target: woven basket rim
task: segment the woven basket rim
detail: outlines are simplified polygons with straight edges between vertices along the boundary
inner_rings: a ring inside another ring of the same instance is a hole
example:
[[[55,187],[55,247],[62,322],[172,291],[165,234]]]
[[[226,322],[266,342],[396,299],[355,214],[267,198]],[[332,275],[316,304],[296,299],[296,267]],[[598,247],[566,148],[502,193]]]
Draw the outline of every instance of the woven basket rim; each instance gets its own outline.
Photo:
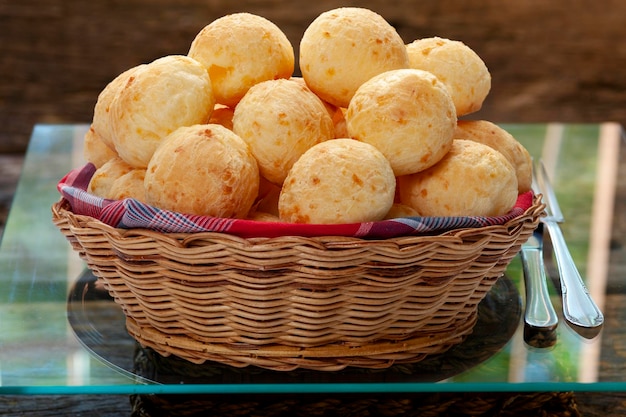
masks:
[[[330,234],[311,236],[291,235],[248,237],[243,237],[232,233],[212,231],[184,232],[164,232],[143,228],[129,228],[113,227],[94,217],[84,214],[77,214],[73,212],[69,201],[64,196],[53,203],[51,208],[53,221],[58,224],[63,217],[70,220],[74,227],[94,227],[123,237],[140,236],[151,236],[155,237],[162,236],[179,240],[184,239],[196,240],[215,235],[228,236],[234,240],[252,242],[284,241],[290,239],[312,238],[318,241],[331,241],[337,245],[343,241],[347,244],[356,240],[377,243],[399,239],[420,241],[424,239],[431,239],[435,236],[442,238],[448,235],[452,241],[455,236],[486,230],[506,229],[512,224],[519,223],[521,219],[535,216],[542,217],[546,215],[542,194],[534,194],[532,203],[523,213],[500,224],[495,224],[478,227],[464,227],[445,230],[439,233],[394,236],[390,237],[370,237],[334,235]]]
[[[75,227],[91,227],[102,230],[106,233],[126,238],[144,236],[149,236],[156,239],[160,236],[166,240],[173,239],[181,241],[200,240],[212,236],[227,237],[236,241],[253,243],[258,242],[264,242],[283,241],[291,239],[308,239],[320,242],[331,242],[338,247],[343,243],[348,246],[355,241],[363,241],[375,243],[383,243],[398,240],[409,241],[413,240],[417,242],[434,238],[443,239],[448,237],[452,243],[460,236],[491,230],[507,229],[513,224],[517,224],[524,219],[545,216],[545,205],[542,194],[535,194],[531,205],[520,215],[512,218],[504,223],[475,227],[457,228],[444,231],[440,233],[395,236],[383,238],[371,237],[327,235],[306,236],[294,235],[284,235],[269,237],[242,237],[232,233],[211,231],[185,232],[164,232],[143,228],[124,228],[114,227],[105,223],[98,219],[88,215],[74,213],[68,200],[63,196],[52,205],[53,222],[59,224],[64,217]]]
[[[385,238],[397,236],[436,234],[462,227],[478,228],[494,224],[501,225],[518,216],[533,204],[534,194],[531,190],[519,194],[513,206],[507,213],[494,216],[421,216],[350,223],[317,224],[292,223],[277,221],[263,221],[250,219],[228,218],[186,214],[156,207],[132,198],[112,200],[99,197],[87,191],[88,184],[95,171],[95,166],[89,163],[81,167],[73,169],[58,182],[57,188],[63,198],[68,200],[71,210],[76,214],[92,216],[113,227],[130,228],[146,228],[167,233],[217,231],[245,237],[308,236],[360,236],[368,238]]]

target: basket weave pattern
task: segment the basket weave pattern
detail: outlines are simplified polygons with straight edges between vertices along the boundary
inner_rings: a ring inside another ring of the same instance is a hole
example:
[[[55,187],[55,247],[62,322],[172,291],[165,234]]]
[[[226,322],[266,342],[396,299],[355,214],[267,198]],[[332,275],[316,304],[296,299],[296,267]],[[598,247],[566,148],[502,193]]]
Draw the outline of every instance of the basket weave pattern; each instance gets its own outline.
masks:
[[[441,353],[462,341],[473,329],[478,305],[536,227],[544,207],[538,196],[525,213],[503,225],[456,230],[437,236],[409,236],[378,240],[343,237],[311,237],[243,238],[221,233],[166,234],[142,229],[118,230],[90,217],[73,214],[63,199],[52,207],[54,222],[125,312],[128,332],[144,345],[166,356],[172,354],[196,363],[212,360],[235,366],[253,365],[279,370],[301,369],[338,370],[348,366],[383,368],[399,362],[416,362],[431,354]]]

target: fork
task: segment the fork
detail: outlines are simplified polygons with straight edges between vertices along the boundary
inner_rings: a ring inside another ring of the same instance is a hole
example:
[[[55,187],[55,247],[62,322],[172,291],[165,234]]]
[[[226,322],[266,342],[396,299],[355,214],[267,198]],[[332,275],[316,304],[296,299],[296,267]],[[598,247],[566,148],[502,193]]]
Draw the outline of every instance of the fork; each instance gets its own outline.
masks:
[[[537,228],[530,237],[522,246],[520,253],[522,261],[524,281],[525,279],[526,305],[524,317],[526,324],[537,331],[552,331],[558,326],[558,318],[550,299],[543,259],[543,224],[539,224]]]
[[[549,232],[559,273],[563,307],[563,314],[566,320],[573,325],[585,328],[596,328],[601,326],[604,321],[603,314],[591,297],[573,260],[566,243],[559,224],[565,220],[557,200],[556,195],[548,177],[544,164],[540,160],[539,167],[533,167],[541,193],[545,196],[546,211],[547,215],[541,220]]]
[[[520,253],[522,263],[526,297],[526,303],[524,315],[524,341],[530,346],[538,348],[547,348],[553,346],[556,342],[556,330],[559,320],[551,301],[547,284],[547,279],[543,257],[543,234],[544,224],[540,223],[526,242],[523,243]],[[539,193],[536,177],[533,172],[532,181],[532,188],[535,193]]]

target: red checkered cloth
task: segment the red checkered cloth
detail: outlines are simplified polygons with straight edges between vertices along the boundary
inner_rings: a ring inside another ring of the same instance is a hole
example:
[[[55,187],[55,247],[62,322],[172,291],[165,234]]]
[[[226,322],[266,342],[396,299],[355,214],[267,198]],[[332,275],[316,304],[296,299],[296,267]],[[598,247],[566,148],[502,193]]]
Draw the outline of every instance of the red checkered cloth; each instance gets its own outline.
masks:
[[[59,182],[57,187],[62,196],[68,201],[74,214],[85,215],[95,218],[115,228],[142,228],[167,233],[177,233],[214,232],[227,233],[245,238],[258,237],[299,236],[338,236],[380,239],[402,236],[439,234],[453,229],[464,228],[475,228],[503,224],[510,220],[523,214],[533,203],[533,192],[520,194],[514,207],[506,215],[494,217],[471,216],[465,217],[408,217],[372,222],[341,224],[301,224],[212,217],[185,214],[156,208],[131,198],[120,200],[111,200],[98,197],[86,191],[89,182],[96,169],[93,164],[89,163],[84,166],[71,171]]]

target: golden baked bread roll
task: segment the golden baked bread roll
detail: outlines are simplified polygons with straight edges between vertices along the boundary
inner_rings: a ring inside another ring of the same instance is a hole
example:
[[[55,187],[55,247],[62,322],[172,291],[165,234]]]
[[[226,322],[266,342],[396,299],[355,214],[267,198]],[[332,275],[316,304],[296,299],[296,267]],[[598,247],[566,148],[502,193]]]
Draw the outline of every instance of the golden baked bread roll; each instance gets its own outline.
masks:
[[[411,206],[424,216],[496,216],[505,214],[513,207],[517,199],[517,181],[514,169],[501,153],[486,145],[468,140],[454,140],[452,148],[440,162],[427,170],[398,178],[398,185],[401,203]]]
[[[202,63],[207,69],[211,79],[214,94],[218,103],[234,107],[250,87],[260,82],[280,78],[288,78],[293,75],[295,58],[292,45],[280,28],[270,21],[260,16],[248,13],[235,13],[218,18],[206,26],[197,34],[190,47],[188,55]]]
[[[338,107],[326,101],[321,100],[328,112],[333,122],[334,128],[334,138],[349,138],[348,134],[344,114],[346,110],[345,108]],[[290,79],[298,82],[302,85],[308,87],[308,86],[302,77],[291,77]]]
[[[270,214],[278,218],[279,214],[278,209],[278,202],[281,190],[281,187],[269,181],[262,176],[260,179],[259,191],[255,205],[255,210],[261,212]]]
[[[389,70],[409,67],[408,53],[402,39],[391,25],[380,15],[370,10],[356,7],[345,7],[330,10],[321,14],[307,27],[300,41],[299,62],[302,75],[310,89],[324,100],[338,107],[347,107],[351,98],[361,84],[376,75]]]
[[[483,60],[470,48],[462,42],[438,37],[434,37],[416,40],[406,46],[411,67],[428,71],[434,74],[448,87],[456,107],[457,117],[478,111],[481,107],[491,88],[491,76]]]
[[[119,157],[114,157],[105,163],[99,168],[96,169],[88,185],[87,191],[97,196],[104,198],[112,198],[111,191],[113,184],[116,180],[134,169],[134,168]]]
[[[99,134],[94,129],[92,125],[84,136],[83,153],[86,160],[94,164],[96,168],[100,168],[103,164],[117,156],[115,150],[106,145]]]
[[[233,129],[233,121],[234,109],[223,105],[217,104],[214,108],[208,123],[211,124],[219,124],[231,130]]]
[[[376,148],[371,145],[351,139],[333,139],[316,145],[303,154],[293,166],[283,185],[279,200],[279,216],[282,221],[294,223],[307,223],[330,224],[373,221],[382,220],[393,204],[395,188],[395,178],[388,161]]]
[[[332,117],[333,122],[334,126],[334,138],[349,138],[350,136],[347,128],[347,124],[345,116],[347,109],[339,107],[337,107],[335,112]]]
[[[429,72],[413,69],[401,69],[386,72],[376,76],[365,82],[357,91],[350,103],[345,116],[349,136],[372,145],[379,149],[390,162],[396,176],[405,175],[423,170],[435,164],[447,153],[451,146],[457,120],[453,102],[444,84]]]
[[[332,120],[321,100],[305,86],[295,80],[279,79],[261,82],[252,87],[236,107],[233,118],[233,131],[248,143],[257,162],[262,176],[275,184],[282,184],[290,168],[301,155],[315,144],[333,138],[334,129]]]
[[[404,204],[398,203],[394,203],[388,212],[385,216],[385,219],[392,219],[404,217],[412,217],[419,216],[419,213],[414,208]]]
[[[462,139],[467,139],[482,143],[489,146],[502,153],[513,166],[516,172],[518,183],[518,192],[521,193],[531,190],[532,174],[532,159],[527,149],[516,140],[509,132],[492,122],[481,120],[474,121],[459,121],[455,133],[455,138]]]
[[[209,216],[246,218],[258,194],[259,182],[259,174],[257,164],[245,142],[230,130],[218,124],[205,124],[179,128],[167,137],[158,148],[151,159],[145,175],[146,199],[148,203],[157,207],[183,213]]]
[[[321,101],[324,105],[332,119],[333,116],[334,118],[335,112],[336,112],[338,108],[334,105],[325,101],[320,99]],[[298,83],[302,86],[308,88],[306,89],[310,88],[308,86],[302,77],[296,77],[294,76],[289,79]]]
[[[279,217],[273,214],[260,211],[252,211],[247,218],[249,220],[268,222],[280,222],[280,221]]]
[[[112,185],[109,194],[111,199],[120,200],[127,198],[133,198],[142,202],[146,202],[144,181],[146,169],[136,168],[116,179]]]
[[[111,105],[110,118],[115,148],[120,157],[135,168],[145,168],[162,139],[181,126],[187,126],[207,122],[215,104],[210,81],[206,70],[200,63],[186,56],[167,56],[158,59],[136,70],[125,85],[118,92]]]
[[[111,106],[117,94],[127,83],[138,69],[142,68],[146,64],[141,64],[126,70],[117,76],[110,82],[105,87],[98,96],[94,109],[92,124],[94,130],[106,145],[115,150],[115,145],[113,137],[113,133],[110,120],[110,116]]]

